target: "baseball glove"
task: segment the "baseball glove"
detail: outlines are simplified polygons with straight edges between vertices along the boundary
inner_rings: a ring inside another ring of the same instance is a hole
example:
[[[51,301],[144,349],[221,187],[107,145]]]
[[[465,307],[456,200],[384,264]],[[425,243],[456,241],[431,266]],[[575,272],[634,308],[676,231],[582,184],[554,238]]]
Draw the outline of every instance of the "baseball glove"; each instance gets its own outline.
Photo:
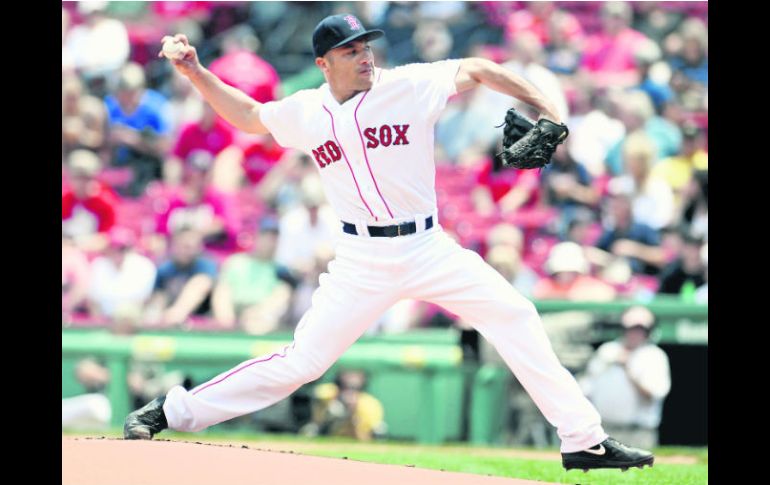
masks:
[[[558,145],[564,141],[570,132],[564,123],[557,124],[547,119],[541,119],[535,123],[511,107],[507,112],[504,124],[503,151],[497,155],[495,162],[496,168],[512,167],[520,169],[526,169],[541,168],[548,164]]]

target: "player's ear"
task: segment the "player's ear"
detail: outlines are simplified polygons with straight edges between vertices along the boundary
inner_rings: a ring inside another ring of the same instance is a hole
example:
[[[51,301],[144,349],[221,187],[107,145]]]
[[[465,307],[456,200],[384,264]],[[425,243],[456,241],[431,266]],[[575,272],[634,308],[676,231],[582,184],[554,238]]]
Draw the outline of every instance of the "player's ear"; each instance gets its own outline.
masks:
[[[328,74],[330,61],[325,57],[317,57],[315,60],[317,67],[323,72]]]

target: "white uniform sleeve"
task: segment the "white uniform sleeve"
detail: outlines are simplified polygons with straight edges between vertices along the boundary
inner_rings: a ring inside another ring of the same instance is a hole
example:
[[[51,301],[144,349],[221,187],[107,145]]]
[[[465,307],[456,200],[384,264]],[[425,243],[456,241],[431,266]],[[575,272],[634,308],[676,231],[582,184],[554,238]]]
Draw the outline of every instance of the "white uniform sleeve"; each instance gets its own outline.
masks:
[[[428,119],[435,122],[446,105],[449,98],[456,93],[455,79],[460,66],[460,60],[455,59],[426,63],[410,64],[394,69],[394,75],[410,79],[415,88],[417,106],[428,115]]]
[[[263,125],[268,129],[279,145],[285,148],[291,148],[300,149],[302,140],[301,131],[302,126],[301,117],[303,111],[301,102],[293,95],[278,101],[273,101],[263,104],[260,109],[260,119]]]

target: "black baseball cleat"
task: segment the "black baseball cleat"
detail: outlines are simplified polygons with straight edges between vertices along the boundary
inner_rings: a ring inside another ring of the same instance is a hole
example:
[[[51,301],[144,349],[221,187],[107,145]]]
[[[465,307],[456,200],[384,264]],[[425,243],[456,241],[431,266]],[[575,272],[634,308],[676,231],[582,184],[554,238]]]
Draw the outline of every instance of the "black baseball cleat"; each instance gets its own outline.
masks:
[[[582,469],[586,472],[590,469],[611,468],[620,468],[623,472],[632,467],[642,468],[646,465],[653,467],[654,457],[651,452],[627,446],[610,437],[601,443],[583,451],[570,453],[562,453],[562,460],[563,466],[566,470],[575,469]]]
[[[163,396],[155,399],[143,407],[129,414],[126,419],[124,425],[124,439],[141,439],[150,440],[156,434],[169,426],[163,411],[163,404],[166,398]]]

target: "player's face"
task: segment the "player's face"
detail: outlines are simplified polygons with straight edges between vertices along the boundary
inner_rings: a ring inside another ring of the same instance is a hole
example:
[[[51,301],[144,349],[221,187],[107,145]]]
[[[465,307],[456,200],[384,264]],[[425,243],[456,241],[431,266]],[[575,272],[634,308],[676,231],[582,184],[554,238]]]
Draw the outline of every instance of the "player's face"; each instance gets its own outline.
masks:
[[[330,84],[344,90],[364,91],[371,88],[374,78],[374,60],[371,48],[366,41],[354,41],[332,50],[324,57],[324,66],[319,65],[326,74]]]

